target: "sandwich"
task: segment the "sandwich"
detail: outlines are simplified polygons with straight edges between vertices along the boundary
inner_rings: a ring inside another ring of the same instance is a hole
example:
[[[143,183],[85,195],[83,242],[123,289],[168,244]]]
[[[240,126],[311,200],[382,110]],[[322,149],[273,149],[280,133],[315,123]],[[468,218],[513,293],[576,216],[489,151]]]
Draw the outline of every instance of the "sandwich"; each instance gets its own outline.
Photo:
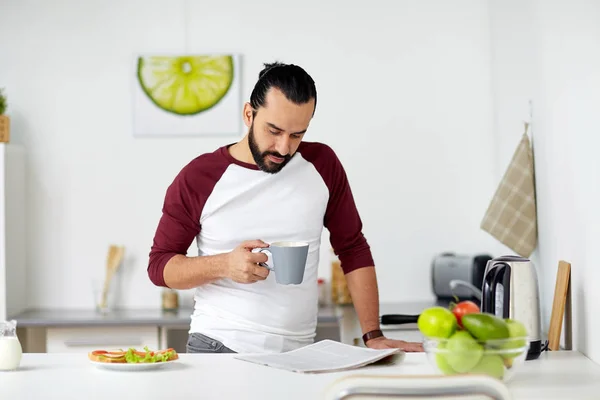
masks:
[[[148,347],[144,347],[144,351],[139,351],[134,348],[130,348],[126,351],[121,350],[117,351],[97,350],[88,353],[88,357],[91,361],[107,363],[151,363],[166,362],[176,360],[179,358],[177,353],[174,349],[170,348],[164,350],[154,351],[150,351]]]

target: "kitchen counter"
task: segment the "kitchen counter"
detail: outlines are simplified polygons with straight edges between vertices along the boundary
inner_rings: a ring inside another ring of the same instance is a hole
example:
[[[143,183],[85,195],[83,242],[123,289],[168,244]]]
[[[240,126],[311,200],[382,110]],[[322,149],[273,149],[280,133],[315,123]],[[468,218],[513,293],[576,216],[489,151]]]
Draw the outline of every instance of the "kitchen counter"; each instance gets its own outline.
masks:
[[[92,309],[88,310],[66,309],[31,309],[9,317],[16,320],[24,351],[29,352],[60,352],[73,343],[88,340],[104,343],[99,337],[103,333],[113,338],[117,336],[131,340],[149,340],[149,345],[164,347],[173,347],[179,352],[185,352],[192,308],[181,308],[176,311],[164,312],[160,309],[116,309],[106,314],[101,314]],[[348,344],[361,345],[362,330],[353,305],[330,305],[319,307],[315,341],[326,339],[336,340]],[[436,304],[445,305],[435,301],[381,303],[380,314],[401,314],[418,315],[424,309]],[[389,338],[411,341],[422,341],[415,323],[400,325],[382,325],[382,329]],[[142,339],[138,338],[144,331],[146,336]],[[121,341],[126,339],[113,339]]]
[[[78,399],[84,394],[86,400],[141,398],[146,400],[172,398],[231,399],[267,400],[284,398],[290,400],[324,399],[324,393],[335,381],[344,376],[362,374],[390,376],[428,375],[435,374],[424,353],[409,353],[394,365],[373,365],[349,371],[317,374],[299,374],[234,359],[232,354],[181,354],[178,362],[158,370],[134,372],[119,372],[100,369],[90,364],[85,354],[28,354],[23,355],[20,370],[9,372],[0,372],[0,384],[3,399]],[[557,399],[597,399],[600,392],[600,366],[577,352],[561,351],[557,352],[545,352],[538,360],[528,361],[507,385],[514,400]]]
[[[94,310],[56,309],[30,309],[16,315],[11,316],[8,318],[17,320],[18,326],[23,328],[46,327],[98,326],[120,326],[124,325],[131,326],[176,326],[189,325],[192,309],[181,309],[171,312],[164,312],[159,309],[117,309],[104,314],[99,313]]]
[[[30,309],[8,318],[17,320],[18,326],[23,328],[44,327],[100,326],[146,326],[171,327],[180,327],[189,326],[193,309],[180,308],[176,311],[163,311],[159,309],[116,309],[104,314],[99,313],[94,310],[52,309]],[[340,317],[335,307],[324,307],[319,310],[318,317],[318,322],[336,322]]]
[[[181,308],[176,311],[165,312],[160,309],[116,309],[104,315],[99,313],[92,309],[88,310],[66,309],[30,309],[18,314],[9,316],[9,319],[16,319],[19,327],[27,328],[38,327],[100,326],[143,326],[176,327],[189,326],[191,315],[194,309],[188,308]],[[352,305],[328,305],[319,307],[318,316],[318,322],[327,323],[334,323],[342,319],[350,320],[355,323],[356,315]],[[445,304],[432,301],[381,303],[380,308],[380,314],[418,314],[424,309],[436,304]],[[416,329],[415,324],[408,324],[404,326],[398,326],[397,329]]]

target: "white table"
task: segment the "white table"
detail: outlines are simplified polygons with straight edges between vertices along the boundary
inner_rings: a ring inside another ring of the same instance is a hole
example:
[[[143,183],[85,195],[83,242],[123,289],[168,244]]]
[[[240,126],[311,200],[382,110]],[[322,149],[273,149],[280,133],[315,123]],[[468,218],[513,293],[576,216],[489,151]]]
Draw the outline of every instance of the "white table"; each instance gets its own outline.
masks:
[[[118,372],[99,369],[89,363],[85,354],[27,354],[23,356],[20,371],[0,372],[0,397],[7,400],[36,399],[83,399],[87,400],[128,399],[161,400],[175,398],[222,399],[251,399],[262,400],[277,399],[294,400],[321,399],[326,388],[341,376],[353,374],[402,375],[425,375],[434,373],[423,353],[406,355],[405,359],[395,365],[366,367],[350,371],[312,375],[300,374],[266,367],[235,359],[229,354],[181,354],[179,362],[158,370],[138,372]],[[526,362],[521,371],[507,384],[514,399],[600,399],[600,366],[578,352],[552,352],[543,354],[540,359]]]

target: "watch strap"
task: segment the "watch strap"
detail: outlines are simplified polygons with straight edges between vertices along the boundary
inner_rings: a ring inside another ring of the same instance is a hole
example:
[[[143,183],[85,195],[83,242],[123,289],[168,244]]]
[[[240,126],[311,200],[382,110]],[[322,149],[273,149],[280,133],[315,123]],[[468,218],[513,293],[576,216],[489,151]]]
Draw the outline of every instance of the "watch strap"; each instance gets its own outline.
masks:
[[[366,333],[362,336],[363,341],[365,344],[366,346],[367,341],[368,341],[375,338],[382,337],[383,335],[382,331],[379,329],[375,330],[373,330]]]

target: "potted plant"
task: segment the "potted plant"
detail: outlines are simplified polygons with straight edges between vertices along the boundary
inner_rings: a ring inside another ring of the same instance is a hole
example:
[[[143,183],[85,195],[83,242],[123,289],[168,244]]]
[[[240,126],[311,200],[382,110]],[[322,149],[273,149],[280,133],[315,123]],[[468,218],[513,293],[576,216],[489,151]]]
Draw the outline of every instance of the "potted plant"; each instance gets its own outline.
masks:
[[[3,89],[0,89],[0,142],[8,143],[10,138],[10,121],[9,117],[5,113],[8,106],[6,97]]]

